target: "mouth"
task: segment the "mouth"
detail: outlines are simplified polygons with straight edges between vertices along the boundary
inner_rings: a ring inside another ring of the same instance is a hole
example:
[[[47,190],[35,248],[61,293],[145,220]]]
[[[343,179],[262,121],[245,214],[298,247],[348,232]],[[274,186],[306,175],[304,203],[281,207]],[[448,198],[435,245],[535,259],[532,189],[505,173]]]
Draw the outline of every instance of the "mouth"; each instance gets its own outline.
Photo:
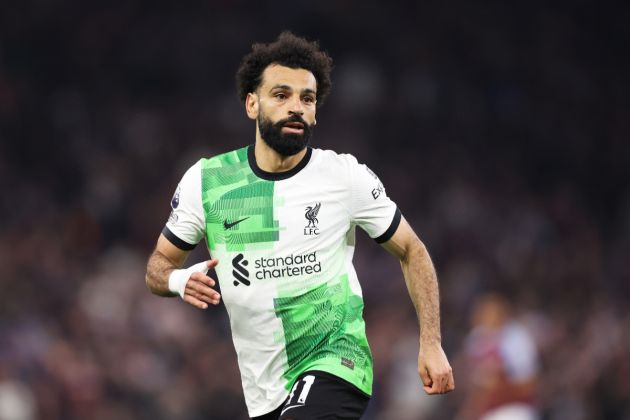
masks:
[[[300,122],[289,122],[284,124],[282,130],[287,133],[298,134],[302,134],[304,131],[304,124]]]

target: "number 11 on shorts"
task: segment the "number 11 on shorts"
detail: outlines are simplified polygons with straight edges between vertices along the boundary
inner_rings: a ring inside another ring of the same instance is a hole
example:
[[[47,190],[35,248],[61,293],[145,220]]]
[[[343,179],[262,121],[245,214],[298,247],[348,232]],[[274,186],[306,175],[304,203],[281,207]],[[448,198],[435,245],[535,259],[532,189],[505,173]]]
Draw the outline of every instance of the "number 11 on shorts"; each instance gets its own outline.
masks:
[[[309,392],[313,384],[315,379],[315,375],[307,375],[300,381],[296,382],[292,390],[288,400],[285,406],[287,407],[290,406],[294,396],[295,391],[296,391],[299,384],[303,383],[301,391],[295,404],[305,404]]]

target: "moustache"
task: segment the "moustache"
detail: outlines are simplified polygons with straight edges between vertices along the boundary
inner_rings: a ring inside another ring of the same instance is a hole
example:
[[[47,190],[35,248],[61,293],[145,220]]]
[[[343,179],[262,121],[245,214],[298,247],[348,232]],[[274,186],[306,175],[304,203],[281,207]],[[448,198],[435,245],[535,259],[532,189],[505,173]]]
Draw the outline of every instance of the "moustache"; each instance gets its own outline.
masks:
[[[289,117],[278,121],[274,124],[274,125],[278,127],[282,127],[288,123],[300,123],[303,125],[304,129],[310,129],[311,125],[306,122],[302,117],[296,114],[294,114]]]

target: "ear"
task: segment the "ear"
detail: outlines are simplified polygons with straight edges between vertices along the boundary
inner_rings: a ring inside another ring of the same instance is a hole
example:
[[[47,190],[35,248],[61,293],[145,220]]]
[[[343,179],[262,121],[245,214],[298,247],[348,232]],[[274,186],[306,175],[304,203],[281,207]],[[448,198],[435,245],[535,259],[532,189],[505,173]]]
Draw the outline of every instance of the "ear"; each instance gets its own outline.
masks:
[[[256,93],[248,93],[245,102],[246,112],[248,117],[253,120],[257,119],[259,111],[259,106],[258,97]]]

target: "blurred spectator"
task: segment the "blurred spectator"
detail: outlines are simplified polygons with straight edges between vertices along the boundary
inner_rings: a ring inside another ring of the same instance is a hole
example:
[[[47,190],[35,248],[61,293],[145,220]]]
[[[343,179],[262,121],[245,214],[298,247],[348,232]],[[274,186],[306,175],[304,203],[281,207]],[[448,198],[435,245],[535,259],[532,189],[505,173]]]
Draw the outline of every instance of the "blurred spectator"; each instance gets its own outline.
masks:
[[[466,384],[460,389],[467,394],[457,419],[464,420],[535,420],[539,418],[535,403],[539,364],[537,348],[533,338],[524,325],[515,318],[507,299],[498,294],[481,295],[474,305],[472,319],[472,330],[466,339],[465,350],[466,362],[460,365],[460,384]]]

